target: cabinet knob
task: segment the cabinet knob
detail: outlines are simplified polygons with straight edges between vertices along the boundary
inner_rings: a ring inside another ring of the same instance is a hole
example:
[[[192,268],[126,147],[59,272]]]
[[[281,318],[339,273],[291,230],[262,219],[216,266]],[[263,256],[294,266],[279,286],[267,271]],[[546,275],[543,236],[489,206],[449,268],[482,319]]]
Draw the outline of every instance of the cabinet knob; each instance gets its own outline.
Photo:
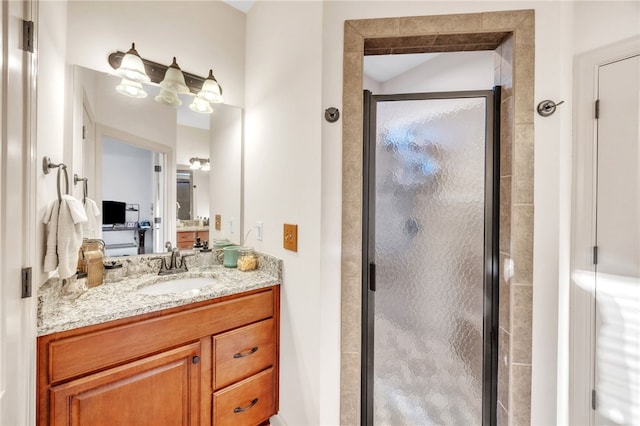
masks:
[[[200,359],[199,356],[193,356],[192,359],[192,363],[195,364],[199,363]]]

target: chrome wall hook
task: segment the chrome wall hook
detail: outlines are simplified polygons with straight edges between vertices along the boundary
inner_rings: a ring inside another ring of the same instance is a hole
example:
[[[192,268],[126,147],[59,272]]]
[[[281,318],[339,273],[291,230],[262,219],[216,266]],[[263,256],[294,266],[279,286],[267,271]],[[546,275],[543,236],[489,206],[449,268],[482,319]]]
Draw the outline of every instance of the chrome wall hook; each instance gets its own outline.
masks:
[[[546,117],[550,116],[551,115],[556,111],[556,107],[564,103],[564,101],[560,101],[559,103],[555,103],[554,101],[550,100],[544,100],[539,103],[537,107],[537,111],[541,116]]]
[[[334,107],[330,107],[325,110],[325,118],[328,122],[332,123],[337,121],[339,119],[340,115],[339,109]]]

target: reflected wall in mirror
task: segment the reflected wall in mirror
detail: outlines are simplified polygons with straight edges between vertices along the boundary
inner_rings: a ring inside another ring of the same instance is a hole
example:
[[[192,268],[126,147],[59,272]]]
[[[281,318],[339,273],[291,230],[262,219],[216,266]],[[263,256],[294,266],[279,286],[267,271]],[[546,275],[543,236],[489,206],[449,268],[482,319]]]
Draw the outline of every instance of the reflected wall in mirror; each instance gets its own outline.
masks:
[[[223,216],[223,227],[217,232],[211,220],[212,234],[207,239],[228,238],[240,244],[242,235],[241,222],[242,111],[238,108],[221,104],[215,105],[213,114],[199,114],[188,109],[189,99],[183,100],[183,107],[177,108],[161,105],[153,100],[158,90],[158,86],[144,85],[149,97],[142,99],[130,98],[117,93],[115,87],[121,82],[115,76],[75,66],[74,71],[73,118],[73,154],[76,164],[81,163],[80,174],[88,179],[89,197],[102,207],[102,200],[124,202],[127,206],[126,222],[115,227],[106,223],[101,235],[108,247],[107,256],[132,255],[165,251],[164,243],[169,240],[173,246],[179,246],[179,232],[188,229],[178,225],[176,220],[180,215],[176,193],[177,187],[177,171],[180,165],[188,165],[191,157],[211,158],[211,171],[193,171],[192,175],[189,219],[213,217],[216,213]],[[190,240],[188,245],[183,242],[182,247],[193,247]]]

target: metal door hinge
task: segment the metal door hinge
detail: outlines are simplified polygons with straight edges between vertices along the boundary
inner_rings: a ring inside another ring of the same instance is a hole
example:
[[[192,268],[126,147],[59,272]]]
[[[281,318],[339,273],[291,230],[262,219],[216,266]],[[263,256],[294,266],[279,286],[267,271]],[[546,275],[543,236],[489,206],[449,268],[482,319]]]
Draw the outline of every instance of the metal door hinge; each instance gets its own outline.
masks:
[[[82,139],[85,140],[86,140],[87,136],[87,131],[86,126],[83,125],[82,128]]]
[[[594,388],[591,393],[591,401],[592,409],[595,410],[596,410],[596,406],[597,398],[596,391]]]
[[[33,53],[34,49],[34,25],[33,21],[29,21],[23,20],[23,41],[22,50],[27,51]]]
[[[22,268],[21,275],[21,288],[22,298],[27,298],[31,297],[32,293],[32,267],[26,267]]]
[[[600,113],[600,101],[599,99],[595,101],[595,119],[599,119]]]
[[[596,265],[597,265],[598,261],[598,246],[593,246],[593,264]]]
[[[158,172],[158,173],[162,171],[162,166],[158,165],[155,165],[154,168],[154,172]]]
[[[154,219],[154,223],[156,224],[160,224],[161,222],[161,217],[155,217]]]

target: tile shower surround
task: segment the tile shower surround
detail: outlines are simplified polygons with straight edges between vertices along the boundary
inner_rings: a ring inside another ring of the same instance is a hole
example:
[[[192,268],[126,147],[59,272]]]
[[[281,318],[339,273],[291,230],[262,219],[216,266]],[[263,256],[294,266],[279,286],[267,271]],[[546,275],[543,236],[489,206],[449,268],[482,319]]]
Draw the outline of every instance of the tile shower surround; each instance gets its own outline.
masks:
[[[496,50],[495,83],[502,86],[501,122],[500,217],[500,274],[498,398],[497,425],[530,425],[531,373],[531,337],[533,249],[534,69],[534,10],[511,11],[414,17],[353,20],[346,21],[344,29],[343,96],[342,290],[341,363],[341,425],[356,425],[360,423],[361,298],[362,190],[362,78],[363,57],[366,48],[368,54],[479,50]],[[505,262],[514,262],[513,276],[507,277],[502,273]]]

